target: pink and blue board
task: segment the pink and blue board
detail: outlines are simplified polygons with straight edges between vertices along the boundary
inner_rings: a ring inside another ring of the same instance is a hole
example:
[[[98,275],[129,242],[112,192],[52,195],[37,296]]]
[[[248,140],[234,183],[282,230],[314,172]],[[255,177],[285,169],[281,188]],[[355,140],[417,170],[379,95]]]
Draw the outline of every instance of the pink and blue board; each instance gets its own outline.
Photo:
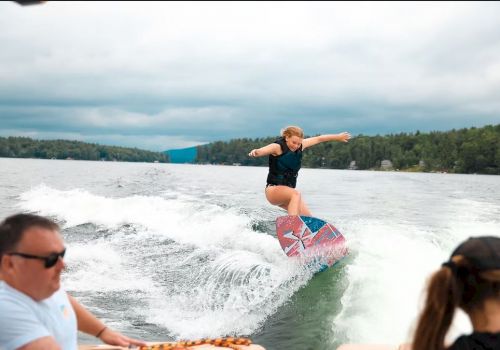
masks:
[[[306,216],[281,216],[276,219],[276,226],[277,236],[281,246],[286,255],[290,257],[300,257],[307,261],[321,257],[321,261],[329,267],[348,254],[345,237],[331,224],[320,219]]]

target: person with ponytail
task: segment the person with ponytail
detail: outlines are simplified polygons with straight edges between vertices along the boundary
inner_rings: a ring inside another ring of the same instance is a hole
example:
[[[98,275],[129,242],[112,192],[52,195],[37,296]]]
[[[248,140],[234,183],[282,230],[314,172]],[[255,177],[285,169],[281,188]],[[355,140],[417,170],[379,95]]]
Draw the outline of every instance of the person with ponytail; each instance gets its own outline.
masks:
[[[287,210],[288,215],[300,215],[311,216],[311,213],[301,196],[300,192],[295,189],[298,173],[301,167],[302,153],[305,149],[320,143],[330,141],[347,142],[351,137],[350,133],[344,132],[337,134],[333,134],[304,138],[303,130],[299,127],[295,126],[289,126],[281,131],[281,137],[274,142],[258,149],[254,149],[250,151],[249,156],[254,157],[269,156],[269,170],[265,192],[267,200],[272,204]]]
[[[477,237],[471,238],[459,245],[451,255],[449,261],[445,262],[440,269],[431,276],[427,290],[427,299],[419,319],[412,344],[412,350],[500,350],[500,237]],[[461,308],[469,316],[474,330],[472,334],[459,337],[451,346],[445,346],[445,338],[451,324],[457,308]]]
[[[426,301],[417,323],[412,343],[398,346],[383,346],[347,344],[340,346],[337,350],[441,350],[500,350],[500,237],[483,236],[471,238],[460,244],[453,252],[449,260],[442,264],[441,268],[431,275],[426,291]],[[445,345],[445,339],[454,317],[457,308],[462,309],[469,317],[473,327],[473,334],[459,336],[451,345]]]

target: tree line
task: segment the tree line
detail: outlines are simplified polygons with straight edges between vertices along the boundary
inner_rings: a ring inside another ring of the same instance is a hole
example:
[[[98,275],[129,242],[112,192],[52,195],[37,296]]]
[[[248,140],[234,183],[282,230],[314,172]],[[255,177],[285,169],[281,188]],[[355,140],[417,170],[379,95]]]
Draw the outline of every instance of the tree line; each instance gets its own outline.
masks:
[[[57,140],[36,140],[25,137],[0,137],[0,157],[17,158],[67,159],[82,160],[97,160],[116,161],[139,162],[169,162],[168,157],[165,153],[154,152],[133,148],[129,148],[113,146],[105,146],[77,141]]]
[[[370,136],[360,135],[352,138],[348,143],[328,142],[319,144],[305,151],[303,155],[303,167],[314,168],[346,169],[353,166],[354,162],[356,168],[361,170],[372,169],[380,169],[383,160],[390,160],[394,169],[413,171],[492,174],[500,175],[500,124],[477,128],[473,127],[443,132],[436,131],[427,133],[420,132]],[[278,137],[267,137],[252,139],[248,138],[234,139],[226,142],[220,141],[197,147],[197,156],[196,161],[200,163],[223,164],[237,164],[253,166],[268,166],[268,157],[254,158],[248,157],[248,152],[255,148],[259,148],[274,141]]]

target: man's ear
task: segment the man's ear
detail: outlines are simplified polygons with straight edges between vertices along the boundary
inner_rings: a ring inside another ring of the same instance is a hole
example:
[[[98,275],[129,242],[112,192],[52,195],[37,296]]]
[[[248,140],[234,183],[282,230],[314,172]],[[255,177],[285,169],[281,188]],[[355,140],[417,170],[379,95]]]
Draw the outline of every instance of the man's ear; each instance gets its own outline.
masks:
[[[3,273],[5,275],[13,266],[11,256],[4,254],[0,259],[0,280]]]

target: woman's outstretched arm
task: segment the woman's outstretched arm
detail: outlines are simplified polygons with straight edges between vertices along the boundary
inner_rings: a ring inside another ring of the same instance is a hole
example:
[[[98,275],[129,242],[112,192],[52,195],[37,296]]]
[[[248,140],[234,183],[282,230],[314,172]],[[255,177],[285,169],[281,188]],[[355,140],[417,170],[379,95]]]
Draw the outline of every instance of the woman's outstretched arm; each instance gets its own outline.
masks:
[[[315,145],[324,142],[333,141],[344,142],[348,142],[348,141],[351,137],[350,133],[346,132],[343,132],[339,134],[333,134],[323,135],[307,138],[303,140],[302,145],[302,149],[304,149]]]
[[[248,155],[251,157],[258,157],[265,156],[270,154],[277,155],[281,153],[281,149],[280,145],[276,143],[273,143],[266,146],[256,149],[251,150]]]

